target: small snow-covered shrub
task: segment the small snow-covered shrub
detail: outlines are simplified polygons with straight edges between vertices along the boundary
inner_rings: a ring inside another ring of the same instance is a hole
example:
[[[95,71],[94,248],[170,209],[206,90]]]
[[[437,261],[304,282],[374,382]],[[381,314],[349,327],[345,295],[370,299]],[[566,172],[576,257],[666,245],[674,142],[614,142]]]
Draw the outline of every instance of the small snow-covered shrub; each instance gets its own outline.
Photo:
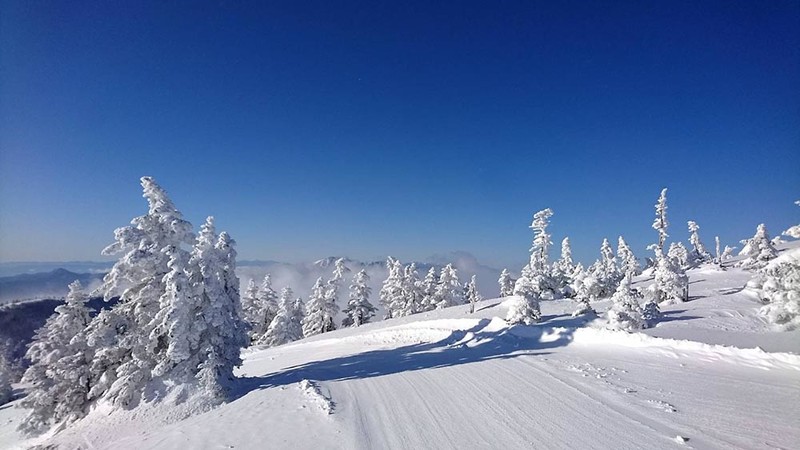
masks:
[[[800,327],[800,247],[784,254],[772,261],[752,280],[747,285],[750,290],[755,291],[762,301],[767,303],[759,312],[772,323],[785,330],[792,330]]]
[[[637,293],[631,289],[629,280],[624,278],[612,297],[613,304],[607,313],[608,319],[608,324],[610,327],[627,331],[633,331],[645,328],[645,324]]]

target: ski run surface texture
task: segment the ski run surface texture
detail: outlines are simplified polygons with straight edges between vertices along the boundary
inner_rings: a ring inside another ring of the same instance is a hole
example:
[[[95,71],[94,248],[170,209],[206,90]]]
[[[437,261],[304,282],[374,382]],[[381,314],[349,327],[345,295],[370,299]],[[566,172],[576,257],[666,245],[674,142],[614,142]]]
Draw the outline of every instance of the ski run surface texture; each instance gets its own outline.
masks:
[[[690,271],[690,302],[664,308],[665,318],[656,328],[634,334],[604,329],[602,315],[609,305],[605,300],[592,305],[601,313],[597,321],[569,316],[576,304],[568,300],[542,302],[543,321],[535,326],[509,326],[502,320],[507,310],[502,298],[479,302],[473,315],[463,306],[340,330],[276,348],[245,350],[237,399],[210,411],[193,414],[191,401],[178,406],[142,406],[132,411],[113,411],[100,405],[85,419],[57,433],[27,440],[14,430],[25,411],[9,405],[0,408],[0,448],[28,448],[35,445],[90,449],[284,449],[499,449],[786,448],[800,448],[800,332],[774,332],[757,314],[759,302],[742,287],[753,274],[736,269],[704,268]]]

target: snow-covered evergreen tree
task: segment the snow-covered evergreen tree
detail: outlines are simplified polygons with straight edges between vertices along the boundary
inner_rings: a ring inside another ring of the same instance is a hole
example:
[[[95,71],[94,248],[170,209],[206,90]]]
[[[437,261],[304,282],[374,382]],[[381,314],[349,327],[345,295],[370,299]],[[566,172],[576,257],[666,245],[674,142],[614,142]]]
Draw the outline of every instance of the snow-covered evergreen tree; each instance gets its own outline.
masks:
[[[704,263],[710,262],[712,258],[709,252],[705,248],[699,236],[699,225],[693,221],[688,221],[688,229],[690,233],[690,237],[689,241],[692,246],[689,255],[689,263],[693,266],[697,266]]]
[[[249,330],[248,334],[251,342],[256,342],[263,333],[262,329],[260,333],[256,330],[258,321],[261,315],[261,311],[262,309],[258,297],[258,287],[256,283],[253,279],[250,279],[244,294],[241,299],[242,307],[242,317],[247,322]]]
[[[342,323],[343,326],[359,326],[368,322],[375,315],[376,309],[369,301],[369,297],[371,293],[371,289],[368,284],[370,278],[365,270],[360,270],[353,278],[350,289],[348,305],[344,312],[346,316]]]
[[[751,239],[741,241],[744,246],[739,255],[747,257],[739,264],[743,267],[753,269],[763,268],[769,260],[774,259],[777,255],[777,250],[771,242],[764,224],[759,224],[756,233]]]
[[[421,283],[421,291],[422,295],[421,308],[422,311],[430,311],[435,309],[439,301],[437,297],[437,286],[439,282],[435,267],[430,267],[430,268],[425,277]]]
[[[668,236],[667,231],[668,227],[667,214],[667,208],[666,197],[667,189],[664,187],[655,206],[656,210],[656,217],[651,227],[658,232],[659,238],[657,245],[659,252],[663,254],[664,244]]]
[[[266,332],[262,335],[256,343],[258,345],[262,345],[271,347],[281,345],[294,341],[300,338],[293,330],[292,324],[293,296],[293,290],[289,287],[284,287],[281,292],[278,309]]]
[[[340,309],[338,305],[342,280],[345,274],[351,270],[345,266],[343,258],[340,258],[335,261],[332,277],[328,282],[328,288],[326,292],[326,306],[327,310],[326,313],[331,319],[334,330],[336,327],[335,322],[335,318]]]
[[[554,298],[556,288],[548,262],[548,249],[552,245],[551,236],[547,231],[550,219],[553,215],[553,211],[549,208],[534,213],[534,217],[530,227],[534,232],[534,237],[532,246],[530,250],[530,260],[528,266],[529,270],[523,270],[523,276],[527,277],[531,286],[538,292],[538,297],[545,297]]]
[[[257,294],[258,307],[258,313],[253,320],[252,331],[252,335],[260,339],[266,332],[275,316],[277,315],[279,307],[279,296],[272,286],[271,274],[267,273],[264,278]]]
[[[289,324],[289,332],[294,341],[305,337],[303,330],[303,321],[307,312],[305,302],[300,298],[296,298],[292,305]]]
[[[658,304],[671,304],[684,302],[688,300],[688,278],[684,270],[679,264],[677,257],[673,258],[660,254],[660,249],[654,244],[649,247],[654,250],[656,254],[656,266],[654,269],[654,284],[649,287],[652,291],[652,296]]]
[[[733,258],[733,252],[735,251],[736,247],[731,247],[727,245],[726,245],[721,256],[721,261],[725,261],[730,259]]]
[[[600,297],[607,297],[613,294],[617,287],[619,282],[623,275],[617,266],[615,255],[613,250],[609,242],[605,237],[600,248],[601,258],[598,264],[593,265],[592,276],[599,282],[600,291],[597,295]]]
[[[621,281],[616,291],[612,297],[612,307],[607,311],[608,323],[610,327],[627,331],[633,331],[641,329],[645,327],[645,322],[638,298],[635,293],[631,288],[630,279],[625,276]]]
[[[748,283],[747,287],[755,291],[766,305],[761,308],[761,314],[782,330],[792,330],[800,328],[800,248],[795,248],[786,252],[766,265],[755,278]]]
[[[620,266],[620,270],[623,276],[628,279],[629,283],[635,275],[639,274],[639,264],[633,252],[622,236],[619,236],[617,254]]]
[[[669,248],[667,257],[672,260],[675,265],[680,268],[685,269],[690,266],[689,253],[685,246],[680,242],[672,242]]]
[[[501,273],[498,281],[500,288],[500,297],[507,297],[513,295],[514,281],[511,276],[507,269],[504,268]]]
[[[534,230],[534,237],[533,244],[530,250],[531,254],[530,265],[532,270],[537,271],[545,271],[548,264],[548,250],[552,243],[550,234],[547,233],[547,227],[549,224],[549,219],[553,216],[553,212],[549,207],[534,214],[534,217],[530,228]]]
[[[198,314],[203,332],[199,334],[200,350],[200,369],[196,376],[207,395],[212,395],[221,401],[227,397],[234,379],[233,371],[234,367],[241,365],[240,353],[242,348],[248,346],[247,327],[240,315],[241,307],[239,288],[240,283],[236,272],[236,260],[235,241],[224,230],[220,235],[215,247],[216,254],[211,261],[197,261],[196,263],[203,278],[200,308]],[[208,277],[212,273],[216,273],[216,277]]]
[[[645,303],[642,312],[642,317],[644,328],[650,328],[654,327],[662,317],[661,311],[656,298],[651,296]]]
[[[535,289],[528,277],[524,274],[516,280],[514,288],[514,296],[509,299],[509,307],[506,320],[510,325],[519,324],[529,325],[538,322],[541,318],[539,291]]]
[[[412,263],[404,268],[404,273],[402,283],[402,289],[404,302],[401,309],[395,317],[411,315],[422,311],[423,294],[421,289],[421,285],[415,263]]]
[[[154,319],[160,308],[160,300],[166,291],[164,279],[169,272],[170,251],[177,253],[185,260],[187,252],[182,246],[193,244],[192,225],[185,220],[161,187],[151,177],[142,177],[141,182],[149,207],[147,214],[134,218],[129,226],[115,229],[115,242],[104,249],[103,254],[123,254],[105,277],[101,290],[107,300],[119,295],[119,303],[108,313],[99,315],[92,324],[88,339],[96,354],[92,366],[95,379],[90,394],[92,398],[103,397],[114,404],[132,406],[136,404],[145,386],[151,379],[151,372],[156,363],[156,356],[166,351],[168,342],[164,335],[153,330],[159,324]]]
[[[590,302],[595,300],[600,296],[603,291],[603,286],[595,274],[602,272],[602,264],[598,262],[594,264],[592,268],[585,270],[582,265],[578,265],[574,274],[572,288],[575,293],[575,299],[578,305],[572,316],[575,317],[586,314],[596,314]]]
[[[191,341],[196,339],[198,323],[196,315],[202,293],[197,291],[201,287],[190,282],[184,253],[174,247],[167,247],[165,251],[171,259],[168,265],[171,271],[164,276],[165,291],[160,298],[160,309],[154,319],[153,335],[161,336],[166,343],[166,350],[154,354],[155,364],[150,375],[162,377],[168,374],[176,383],[185,383],[194,375],[194,371],[199,363],[198,346],[193,346]],[[213,223],[207,222],[198,238],[201,243],[208,235],[204,232],[211,231],[209,247],[213,252],[213,245],[216,237],[213,230]]]
[[[55,312],[36,333],[26,353],[26,357],[31,363],[21,381],[30,385],[30,391],[20,404],[21,407],[32,409],[18,427],[29,434],[44,431],[47,427],[60,422],[69,423],[83,417],[88,409],[88,396],[90,379],[89,366],[92,356],[91,351],[87,344],[85,330],[90,320],[89,311],[85,304],[88,299],[79,281],[70,284],[65,304],[56,307]]]
[[[473,275],[470,281],[465,285],[464,292],[464,296],[466,300],[470,305],[470,313],[474,313],[475,304],[483,299],[478,292],[476,284],[476,277],[477,276]]]
[[[722,260],[720,248],[720,241],[719,236],[715,236],[715,257],[714,261],[720,269],[722,266],[721,267]]]
[[[565,237],[562,241],[561,248],[561,258],[554,263],[551,276],[553,283],[558,295],[562,297],[569,298],[574,296],[574,292],[571,288],[572,281],[572,275],[576,269],[573,261],[569,237]]]
[[[388,273],[388,277],[383,283],[382,287],[379,294],[381,303],[384,307],[386,311],[385,319],[399,316],[404,308],[406,303],[403,291],[403,283],[404,273],[402,265],[399,260],[389,257],[386,263]]]
[[[333,324],[333,318],[328,315],[328,300],[327,287],[323,281],[322,277],[319,277],[313,287],[306,307],[306,314],[302,322],[302,327],[303,335],[307,337],[335,330]]]
[[[462,289],[457,276],[457,270],[450,264],[448,264],[441,270],[435,296],[438,300],[436,307],[439,309],[463,304],[464,302]]]

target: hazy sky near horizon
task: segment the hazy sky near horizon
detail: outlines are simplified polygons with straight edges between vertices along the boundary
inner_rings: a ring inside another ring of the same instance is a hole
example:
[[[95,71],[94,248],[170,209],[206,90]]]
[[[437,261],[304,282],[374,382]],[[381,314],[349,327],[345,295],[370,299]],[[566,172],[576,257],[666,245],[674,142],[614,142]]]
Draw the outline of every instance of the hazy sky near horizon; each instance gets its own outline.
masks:
[[[138,181],[143,174],[155,177],[196,228],[210,215],[237,240],[240,258],[299,262],[337,254],[367,261],[393,255],[409,261],[465,250],[491,266],[522,266],[533,236],[528,228],[533,213],[548,206],[555,211],[551,229],[556,254],[562,237],[570,235],[576,258],[589,262],[598,256],[601,239],[624,235],[640,257],[657,235],[650,227],[660,188],[669,187],[670,239],[687,241],[686,220],[697,220],[707,247],[718,234],[726,245],[750,236],[761,221],[773,235],[800,220],[800,127],[800,1],[553,2],[519,1],[480,2],[176,1],[109,2],[0,0],[0,261],[97,260],[117,228],[147,210]]]

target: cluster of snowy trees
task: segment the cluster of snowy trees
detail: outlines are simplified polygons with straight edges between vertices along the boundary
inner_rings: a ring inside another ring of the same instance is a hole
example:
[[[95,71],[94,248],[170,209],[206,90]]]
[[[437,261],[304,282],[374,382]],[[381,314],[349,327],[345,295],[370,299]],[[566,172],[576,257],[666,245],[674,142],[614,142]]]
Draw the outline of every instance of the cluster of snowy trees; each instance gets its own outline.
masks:
[[[122,254],[105,278],[99,292],[107,299],[119,297],[117,304],[91,318],[86,306],[87,297],[79,283],[73,283],[65,302],[37,333],[25,356],[32,362],[22,379],[31,385],[30,392],[20,405],[31,410],[19,427],[29,432],[39,432],[57,423],[66,424],[84,416],[93,404],[103,402],[130,408],[145,400],[199,396],[212,405],[227,399],[233,377],[233,368],[241,363],[239,350],[247,344],[247,324],[242,318],[238,279],[235,273],[235,243],[227,233],[216,234],[213,218],[209,217],[197,236],[161,187],[149,176],[140,180],[149,206],[147,213],[132,220],[131,225],[116,229],[114,243],[104,249],[104,254]]]
[[[371,290],[369,284],[370,278],[365,270],[359,271],[351,278],[346,306],[342,310],[339,305],[345,275],[351,270],[346,267],[343,257],[335,261],[331,278],[327,280],[321,277],[317,279],[306,302],[299,298],[292,300],[292,288],[284,287],[278,303],[268,273],[260,288],[251,280],[243,298],[244,317],[250,323],[250,342],[255,345],[272,346],[280,345],[303,338],[332,331],[340,327],[358,326],[370,322],[377,312],[377,308],[370,302]],[[405,266],[397,259],[389,257],[386,263],[388,274],[379,292],[379,300],[385,311],[385,318],[401,317],[423,312],[469,303],[473,312],[475,303],[481,300],[474,277],[463,285],[459,280],[457,271],[451,263],[438,270],[432,266],[424,278],[420,279],[415,262]],[[342,314],[341,322],[336,321]]]
[[[458,277],[457,271],[452,264],[448,264],[441,269],[437,275],[436,267],[431,267],[424,278],[420,279],[415,263],[405,266],[397,259],[389,257],[386,263],[389,274],[380,291],[380,301],[386,312],[385,318],[401,317],[423,312],[469,303],[473,305],[481,299],[478,293],[474,275],[470,281],[462,285]]]
[[[607,238],[600,245],[600,258],[588,267],[573,262],[569,238],[562,240],[560,259],[550,262],[548,253],[552,243],[548,228],[553,212],[550,208],[535,213],[530,227],[534,232],[529,262],[521,271],[520,277],[515,281],[505,268],[498,279],[501,297],[515,296],[510,306],[507,321],[512,324],[537,322],[541,317],[539,301],[557,298],[574,298],[578,305],[573,315],[596,314],[590,303],[600,298],[612,298],[612,307],[608,313],[610,325],[629,330],[652,326],[660,317],[660,306],[688,301],[688,278],[685,270],[705,264],[715,263],[721,266],[723,260],[731,258],[733,249],[729,247],[720,255],[718,236],[716,240],[717,249],[715,258],[708,252],[699,235],[699,225],[694,221],[688,221],[690,250],[680,242],[672,242],[665,252],[668,235],[667,204],[667,189],[663,189],[655,206],[656,216],[652,226],[658,236],[657,242],[647,247],[655,253],[647,267],[654,281],[645,292],[632,287],[632,279],[641,272],[637,257],[621,235],[618,239],[616,253]],[[757,235],[750,247],[759,249],[759,255],[766,254],[763,240]]]
[[[368,285],[369,277],[364,269],[357,273],[350,280],[348,304],[343,311],[344,317],[338,326],[335,320],[340,311],[339,303],[346,272],[350,271],[345,265],[343,257],[335,261],[332,277],[326,281],[321,277],[316,280],[307,302],[300,298],[294,298],[291,287],[284,287],[278,297],[272,288],[270,274],[266,275],[260,289],[256,287],[254,281],[250,280],[243,304],[246,312],[245,317],[250,325],[250,342],[255,345],[264,346],[274,346],[281,345],[314,335],[333,331],[339,327],[358,326],[369,322],[376,312],[376,308],[368,301],[372,290]]]

